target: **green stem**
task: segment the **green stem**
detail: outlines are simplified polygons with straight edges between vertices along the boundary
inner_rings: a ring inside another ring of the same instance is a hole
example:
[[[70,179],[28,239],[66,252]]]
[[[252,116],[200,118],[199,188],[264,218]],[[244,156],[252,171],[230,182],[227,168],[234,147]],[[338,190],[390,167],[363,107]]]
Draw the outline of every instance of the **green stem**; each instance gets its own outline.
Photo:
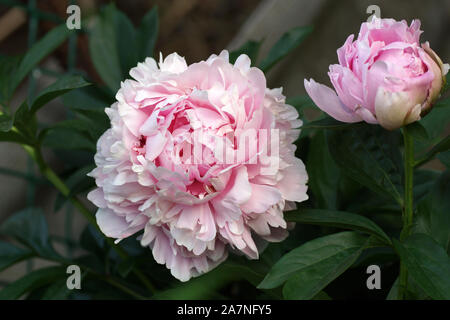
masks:
[[[404,148],[404,174],[405,178],[404,195],[404,204],[402,220],[403,220],[403,228],[400,235],[400,240],[403,241],[410,235],[413,223],[413,174],[415,162],[414,159],[414,144],[412,136],[408,132],[407,126],[403,128]],[[402,262],[400,266],[399,285],[399,299],[405,299],[408,279],[408,273],[405,265]]]
[[[405,181],[405,194],[404,199],[403,222],[403,228],[400,239],[403,240],[409,235],[412,227],[413,219],[413,173],[415,161],[414,160],[414,145],[412,136],[408,132],[407,128],[404,128],[403,132],[404,140],[404,159]]]
[[[95,217],[78,198],[70,194],[70,190],[54,171],[46,164],[43,158],[39,147],[34,147],[26,145],[23,145],[23,147],[37,163],[41,172],[64,196],[68,198],[77,209],[84,215],[86,219],[102,233],[96,221]],[[156,293],[156,288],[142,272],[136,268],[133,268],[133,272],[144,284],[151,293]],[[120,246],[116,245],[111,238],[105,237],[107,242],[117,253],[121,258],[125,260],[129,258],[128,254]]]

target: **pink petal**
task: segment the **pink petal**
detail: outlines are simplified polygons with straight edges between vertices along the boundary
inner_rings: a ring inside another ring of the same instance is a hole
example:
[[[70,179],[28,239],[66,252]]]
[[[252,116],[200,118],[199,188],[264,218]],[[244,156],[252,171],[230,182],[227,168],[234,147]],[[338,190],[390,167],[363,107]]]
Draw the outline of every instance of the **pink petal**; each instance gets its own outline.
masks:
[[[240,207],[244,212],[251,213],[251,212],[258,213],[262,213],[268,210],[272,206],[276,204],[281,201],[282,197],[280,191],[276,188],[270,186],[257,184],[251,184],[252,193],[251,197],[245,204]]]
[[[330,88],[324,85],[320,84],[316,82],[312,79],[309,81],[305,79],[304,82],[305,88],[307,92],[316,105],[323,111],[330,115],[332,117],[339,121],[346,122],[358,122],[362,119],[356,114],[350,111],[339,99],[334,91]]]
[[[130,227],[129,223],[127,223],[125,218],[121,217],[116,214],[110,209],[104,208],[100,208],[96,214],[96,219],[97,223],[104,234],[109,237],[119,239],[125,238],[133,234],[142,229],[141,226],[134,227]]]

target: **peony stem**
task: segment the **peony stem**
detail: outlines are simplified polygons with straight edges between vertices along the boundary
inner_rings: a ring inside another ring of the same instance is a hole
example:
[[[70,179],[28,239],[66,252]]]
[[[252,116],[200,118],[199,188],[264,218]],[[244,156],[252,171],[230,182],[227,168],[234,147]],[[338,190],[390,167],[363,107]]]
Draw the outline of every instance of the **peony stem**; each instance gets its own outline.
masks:
[[[70,190],[54,171],[46,164],[43,158],[39,147],[37,147],[26,145],[22,145],[23,147],[31,157],[38,165],[41,172],[54,186],[60,192],[71,201],[74,206],[81,212],[88,221],[91,224],[102,234],[103,234],[97,224],[94,216],[78,198],[70,194]],[[156,289],[147,277],[138,269],[134,267],[132,271],[144,284],[150,292],[155,293]],[[117,253],[123,260],[129,259],[128,254],[110,238],[106,237],[105,238],[107,242]]]
[[[404,204],[402,220],[403,220],[403,228],[400,235],[400,240],[402,241],[406,239],[410,234],[413,222],[413,172],[415,163],[414,156],[414,144],[412,136],[409,133],[407,127],[403,127],[404,149],[404,173],[405,177],[404,194]],[[408,279],[408,273],[405,265],[401,262],[400,266],[399,285],[399,299],[405,299]]]

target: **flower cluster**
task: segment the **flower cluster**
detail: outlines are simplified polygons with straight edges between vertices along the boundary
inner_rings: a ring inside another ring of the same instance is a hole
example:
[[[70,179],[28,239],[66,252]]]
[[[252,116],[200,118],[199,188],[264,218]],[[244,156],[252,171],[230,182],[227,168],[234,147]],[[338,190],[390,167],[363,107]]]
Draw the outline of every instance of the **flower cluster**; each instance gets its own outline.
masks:
[[[141,245],[150,247],[156,261],[167,266],[175,277],[184,281],[210,270],[226,259],[229,247],[253,259],[258,258],[257,238],[273,241],[281,241],[287,236],[287,224],[283,216],[283,211],[295,208],[295,202],[307,200],[307,174],[301,160],[295,157],[294,141],[298,138],[301,124],[296,109],[286,103],[280,89],[268,89],[263,71],[251,66],[250,58],[242,54],[234,64],[229,63],[228,52],[224,50],[219,56],[213,55],[205,61],[188,65],[176,52],[159,61],[159,67],[154,59],[148,58],[130,71],[133,80],[124,81],[116,96],[117,101],[106,111],[111,121],[111,126],[98,141],[95,159],[97,167],[89,174],[96,179],[97,187],[87,197],[99,208],[96,215],[98,225],[107,236],[120,240],[142,231],[140,238]],[[242,148],[249,139],[248,147]]]

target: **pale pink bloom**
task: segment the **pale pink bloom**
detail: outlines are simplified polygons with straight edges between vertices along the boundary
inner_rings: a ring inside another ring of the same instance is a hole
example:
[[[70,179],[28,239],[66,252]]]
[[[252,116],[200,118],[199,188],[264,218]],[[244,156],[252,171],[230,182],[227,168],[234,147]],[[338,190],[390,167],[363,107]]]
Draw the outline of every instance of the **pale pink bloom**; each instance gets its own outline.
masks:
[[[211,270],[226,259],[229,247],[244,254],[251,259],[257,259],[259,252],[255,243],[256,237],[271,241],[282,241],[287,235],[283,211],[295,208],[295,202],[307,200],[307,173],[301,160],[295,157],[294,141],[298,138],[301,124],[296,109],[286,103],[280,89],[267,89],[265,77],[261,70],[250,66],[250,59],[242,54],[233,65],[229,63],[227,50],[218,55],[212,55],[208,60],[189,65],[175,52],[158,63],[150,57],[129,72],[133,79],[124,81],[116,96],[117,101],[106,111],[111,121],[111,126],[98,141],[95,161],[97,166],[90,174],[96,181],[98,188],[89,193],[88,198],[99,208],[96,217],[101,230],[108,236],[120,240],[143,230],[141,245],[150,247],[157,262],[166,265],[174,276],[183,281]],[[254,143],[267,139],[267,144],[253,144],[245,155],[230,163],[221,161],[221,155],[235,155],[240,143],[239,137],[249,130],[255,132]],[[265,131],[275,130],[273,135],[261,134]],[[223,149],[216,146],[222,141]]]
[[[445,76],[449,69],[448,63],[444,65],[440,59],[429,46],[428,42],[420,45],[419,40],[421,32],[419,20],[414,20],[409,27],[404,20],[399,22],[392,19],[380,19],[375,17],[371,22],[362,23],[358,38],[354,41],[354,35],[350,35],[342,47],[337,50],[339,64],[330,65],[329,77],[336,91],[311,79],[303,81],[307,92],[318,107],[336,119],[343,122],[356,122],[363,121],[374,124],[378,124],[390,130],[395,129],[418,120],[430,110],[433,103],[439,95]]]

